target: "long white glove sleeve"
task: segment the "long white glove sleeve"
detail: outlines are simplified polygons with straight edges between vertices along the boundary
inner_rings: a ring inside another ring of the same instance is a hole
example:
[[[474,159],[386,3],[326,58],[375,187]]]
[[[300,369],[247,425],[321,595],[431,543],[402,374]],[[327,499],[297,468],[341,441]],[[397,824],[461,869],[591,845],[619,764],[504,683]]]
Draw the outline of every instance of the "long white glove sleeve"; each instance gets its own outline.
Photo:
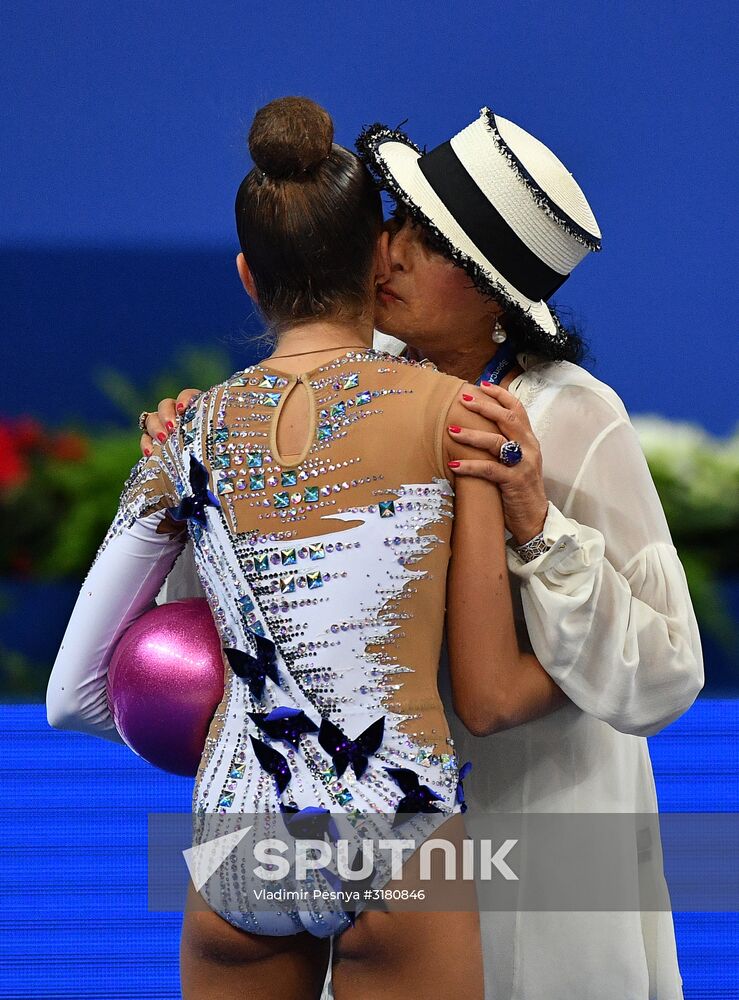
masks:
[[[165,516],[165,510],[158,510],[141,518],[108,539],[100,550],[80,591],[49,679],[46,698],[47,718],[51,727],[91,734],[119,743],[125,743],[115,727],[108,705],[106,687],[108,667],[117,642],[125,630],[146,611],[155,606],[154,600],[173,564],[187,541],[187,532],[158,533],[157,528]]]
[[[520,579],[522,603],[532,646],[540,662],[571,700],[584,711],[629,734],[648,736],[657,732],[688,710],[705,682],[698,628],[681,562],[674,547],[654,483],[631,421],[617,417],[593,437],[592,423],[584,432],[593,439],[561,511],[550,502],[544,532],[552,549],[526,564],[512,548],[508,552],[509,570]]]

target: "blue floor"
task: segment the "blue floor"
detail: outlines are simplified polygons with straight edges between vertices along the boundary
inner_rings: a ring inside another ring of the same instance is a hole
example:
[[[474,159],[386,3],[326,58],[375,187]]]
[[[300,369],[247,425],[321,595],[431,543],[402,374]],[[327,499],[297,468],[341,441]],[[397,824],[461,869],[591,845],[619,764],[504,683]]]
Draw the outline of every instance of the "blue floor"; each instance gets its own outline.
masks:
[[[0,925],[0,1000],[138,1000],[179,998],[178,955],[181,914],[147,911],[146,849],[148,812],[189,812],[192,780],[171,776],[152,768],[122,746],[89,737],[49,729],[43,705],[0,705],[3,817],[0,850],[2,865]],[[739,700],[699,700],[686,716],[649,741],[662,812],[739,812]],[[675,913],[675,921],[686,1000],[739,1000],[739,915],[735,913]]]

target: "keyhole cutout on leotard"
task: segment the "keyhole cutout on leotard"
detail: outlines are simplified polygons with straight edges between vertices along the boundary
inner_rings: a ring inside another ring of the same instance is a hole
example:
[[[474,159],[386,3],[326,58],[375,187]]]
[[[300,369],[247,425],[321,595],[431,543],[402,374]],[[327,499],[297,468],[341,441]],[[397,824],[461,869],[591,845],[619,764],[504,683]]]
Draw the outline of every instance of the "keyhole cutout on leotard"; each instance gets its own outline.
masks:
[[[270,432],[270,448],[275,459],[282,468],[298,466],[306,457],[313,443],[315,431],[315,401],[312,386],[302,375],[296,375],[291,385],[284,389],[279,404],[273,415]]]

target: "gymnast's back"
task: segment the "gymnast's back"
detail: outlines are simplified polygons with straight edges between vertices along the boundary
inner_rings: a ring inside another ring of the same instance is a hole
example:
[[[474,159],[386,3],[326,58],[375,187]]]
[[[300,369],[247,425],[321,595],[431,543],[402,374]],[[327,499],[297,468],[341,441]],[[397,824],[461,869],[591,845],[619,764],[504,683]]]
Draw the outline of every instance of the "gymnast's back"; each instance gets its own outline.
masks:
[[[256,783],[263,772],[248,739],[266,737],[253,715],[286,709],[302,711],[315,728],[301,734],[294,766],[301,774],[280,793],[275,785],[260,794],[271,809],[323,805],[333,810],[354,806],[393,811],[404,795],[386,768],[407,768],[438,794],[445,809],[453,809],[457,782],[456,763],[436,682],[445,611],[446,578],[454,504],[442,447],[447,414],[464,381],[438,372],[430,363],[417,363],[370,349],[350,351],[309,372],[294,374],[263,363],[251,366],[197,397],[182,417],[176,433],[139,467],[122,498],[119,526],[137,515],[167,510],[172,530],[184,521],[192,539],[197,569],[226,652],[224,697],[214,717],[196,782],[194,808],[203,811],[253,808]],[[327,730],[354,740],[371,725],[382,727],[382,739],[360,779],[349,770],[339,778],[333,771]],[[264,658],[265,647],[270,653],[270,670],[253,680],[243,664]],[[286,440],[301,438],[299,452],[282,454],[282,421]],[[234,763],[245,763],[242,777],[231,778]]]
[[[84,584],[52,676],[46,704],[75,728],[98,733],[110,721],[103,672],[126,625],[147,609],[188,539],[223,648],[224,692],[210,723],[192,793],[196,842],[215,840],[236,817],[259,816],[262,823],[320,811],[354,824],[363,816],[382,817],[374,836],[424,836],[460,809],[459,769],[436,681],[443,627],[454,500],[442,444],[448,413],[464,382],[439,372],[428,362],[418,363],[369,349],[351,350],[310,371],[290,374],[267,363],[254,364],[194,398],[170,437],[134,467],[121,496],[119,508]],[[291,911],[255,907],[253,887],[222,867],[202,891],[210,906],[239,928],[267,935],[307,930],[319,937],[349,927],[348,914],[319,901]],[[389,868],[377,865],[379,884],[389,878]]]

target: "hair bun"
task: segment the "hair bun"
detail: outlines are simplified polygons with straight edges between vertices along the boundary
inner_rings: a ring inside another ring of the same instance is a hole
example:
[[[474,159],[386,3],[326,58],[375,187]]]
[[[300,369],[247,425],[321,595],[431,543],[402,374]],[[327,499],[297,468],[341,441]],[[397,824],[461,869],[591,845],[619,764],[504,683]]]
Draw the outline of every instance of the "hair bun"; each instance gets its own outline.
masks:
[[[286,97],[272,101],[257,111],[250,130],[248,139],[250,154],[256,166],[269,176],[276,179],[287,179],[309,171],[326,159],[331,152],[334,132],[332,119],[326,110],[310,99],[301,97]]]

